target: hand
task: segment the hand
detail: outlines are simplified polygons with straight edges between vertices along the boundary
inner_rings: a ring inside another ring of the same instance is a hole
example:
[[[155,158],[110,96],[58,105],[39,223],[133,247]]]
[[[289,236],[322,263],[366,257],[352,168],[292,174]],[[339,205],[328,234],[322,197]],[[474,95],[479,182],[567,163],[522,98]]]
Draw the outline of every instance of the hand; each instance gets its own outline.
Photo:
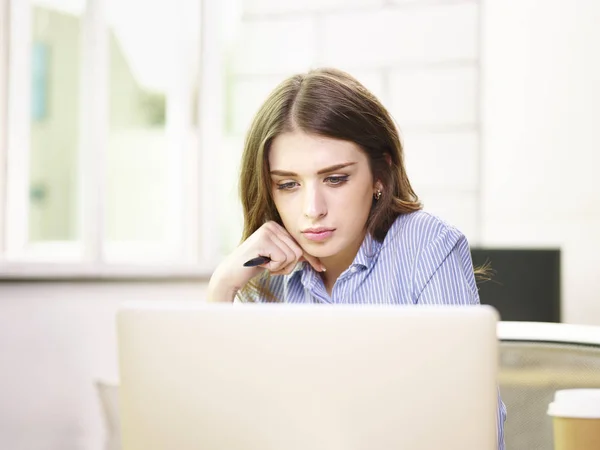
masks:
[[[235,294],[253,278],[266,269],[274,275],[281,275],[291,273],[299,261],[307,261],[316,271],[324,271],[324,267],[317,258],[306,253],[292,237],[285,228],[275,222],[271,221],[264,224],[239,246],[215,271],[209,283],[209,301],[233,301]],[[243,267],[245,262],[258,256],[267,256],[272,260],[260,266],[252,267]]]

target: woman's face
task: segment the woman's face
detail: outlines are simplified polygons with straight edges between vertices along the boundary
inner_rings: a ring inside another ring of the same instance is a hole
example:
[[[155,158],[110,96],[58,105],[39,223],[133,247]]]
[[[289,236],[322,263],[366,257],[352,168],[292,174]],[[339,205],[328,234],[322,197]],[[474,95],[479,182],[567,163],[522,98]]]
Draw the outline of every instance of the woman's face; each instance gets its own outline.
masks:
[[[380,186],[374,183],[367,156],[355,143],[295,131],[279,135],[273,140],[269,154],[269,164],[274,202],[286,229],[306,252],[321,259],[326,266],[330,263],[351,263],[365,237],[366,225],[374,194]]]

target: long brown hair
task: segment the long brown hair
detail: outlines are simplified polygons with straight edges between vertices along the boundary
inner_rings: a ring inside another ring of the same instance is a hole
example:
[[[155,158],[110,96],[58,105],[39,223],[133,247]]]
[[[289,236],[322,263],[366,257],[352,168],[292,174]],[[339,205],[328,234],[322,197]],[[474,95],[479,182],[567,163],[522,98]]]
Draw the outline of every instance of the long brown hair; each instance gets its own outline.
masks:
[[[367,223],[367,230],[377,241],[382,241],[396,218],[401,214],[419,210],[422,206],[409,181],[405,170],[403,149],[398,131],[389,113],[376,97],[351,75],[333,68],[321,68],[292,76],[281,83],[273,90],[256,114],[246,137],[242,159],[240,179],[240,193],[244,217],[243,242],[267,221],[275,221],[283,225],[272,197],[268,158],[270,147],[275,137],[283,133],[298,130],[303,132],[352,142],[358,145],[367,156],[374,181],[382,183],[382,194],[379,200],[373,203]],[[254,290],[269,298],[267,286],[268,273],[251,282],[241,291]]]
[[[374,180],[378,180],[383,185],[381,198],[373,204],[367,224],[367,230],[375,239],[382,241],[393,222],[399,214],[412,212],[420,209],[421,205],[409,182],[404,166],[403,151],[399,135],[391,116],[378,99],[353,77],[342,71],[330,68],[323,68],[290,77],[277,86],[258,111],[247,134],[242,159],[240,181],[240,194],[244,215],[243,241],[266,222],[272,220],[282,224],[271,194],[271,181],[268,164],[268,153],[273,139],[282,133],[298,130],[308,133],[353,142],[359,146],[367,155]]]

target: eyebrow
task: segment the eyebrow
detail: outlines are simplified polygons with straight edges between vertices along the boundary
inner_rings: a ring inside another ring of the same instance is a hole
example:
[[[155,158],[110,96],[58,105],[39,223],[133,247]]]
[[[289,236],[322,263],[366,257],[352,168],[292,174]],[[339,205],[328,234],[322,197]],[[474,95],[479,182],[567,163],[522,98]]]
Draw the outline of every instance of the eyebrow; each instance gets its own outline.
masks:
[[[350,162],[348,163],[338,164],[321,169],[316,173],[319,175],[330,173],[347,167],[356,164],[356,162]],[[289,176],[291,177],[298,176],[298,174],[288,171],[278,170],[274,170],[270,172],[271,175],[284,176]]]

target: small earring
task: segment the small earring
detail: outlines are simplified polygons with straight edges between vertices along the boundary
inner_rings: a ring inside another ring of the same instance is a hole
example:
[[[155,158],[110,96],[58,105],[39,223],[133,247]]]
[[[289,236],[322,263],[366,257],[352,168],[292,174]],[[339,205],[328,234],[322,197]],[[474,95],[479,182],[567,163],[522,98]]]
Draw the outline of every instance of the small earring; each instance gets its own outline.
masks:
[[[375,200],[379,200],[382,194],[382,191],[380,190],[378,190],[374,195]]]

